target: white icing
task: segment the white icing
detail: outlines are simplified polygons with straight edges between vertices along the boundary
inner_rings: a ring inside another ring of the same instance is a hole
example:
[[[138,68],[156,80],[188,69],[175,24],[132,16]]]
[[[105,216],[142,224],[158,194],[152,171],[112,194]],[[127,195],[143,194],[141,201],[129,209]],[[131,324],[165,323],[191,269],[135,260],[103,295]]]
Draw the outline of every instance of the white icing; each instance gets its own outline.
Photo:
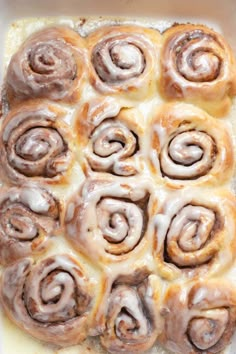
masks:
[[[138,159],[134,160],[133,157],[138,142],[133,134],[128,127],[118,121],[108,120],[100,124],[94,131],[86,150],[86,156],[91,166],[94,170],[99,172],[104,171],[106,172],[111,170],[118,175],[132,175],[136,174],[139,166]],[[128,167],[128,170],[125,168]]]
[[[73,203],[69,203],[67,209],[66,220],[67,222],[71,221],[72,217],[73,218],[75,210],[75,204]]]
[[[161,147],[165,144],[167,136],[167,133],[166,128],[161,125],[156,123],[153,127],[153,131],[158,135],[159,142]]]
[[[166,237],[169,226],[170,226],[171,218],[169,215],[158,214],[154,219],[154,221],[157,231],[158,245],[157,252],[159,252],[163,244],[164,244],[165,238]]]
[[[207,289],[203,287],[201,287],[195,294],[191,301],[193,305],[196,305],[200,303],[206,298],[207,294]]]
[[[171,142],[169,146],[167,143],[161,153],[161,163],[162,169],[165,175],[179,179],[186,179],[198,176],[199,173],[206,174],[211,168],[213,164],[214,155],[213,142],[212,138],[206,134],[201,132],[188,132],[177,135]]]
[[[12,348],[8,349],[11,345],[11,342],[13,346],[12,335],[8,334],[13,333],[16,341],[18,337],[18,346],[17,348],[20,354],[22,349],[22,354],[30,354],[34,351],[42,352],[45,354],[51,354],[55,351],[39,343],[32,339],[21,331],[17,330],[14,326],[8,323],[4,320],[4,328],[6,323],[6,330],[4,329],[4,349],[6,346],[6,351],[13,352]],[[69,196],[73,195],[77,190],[83,179],[81,169],[78,167],[73,176],[70,184],[66,190],[62,187],[58,186],[59,187],[52,186],[53,191],[63,200],[67,200]],[[65,251],[69,253],[73,252],[69,246],[59,238],[53,249],[56,254],[60,248],[61,252]],[[74,348],[70,348],[59,350],[58,353],[69,354],[81,352],[84,353],[84,347],[77,346]],[[94,91],[88,84],[86,87],[85,93],[83,93],[81,102],[94,96]],[[169,216],[163,216],[163,225],[161,220],[162,216],[161,215],[159,225],[165,229]],[[30,31],[34,31],[37,27],[37,22],[34,22],[30,27],[28,24],[28,33],[24,35],[28,36]],[[147,108],[150,104],[149,100],[148,102],[142,104],[142,111],[147,113]],[[163,353],[163,349],[155,347],[148,352]],[[69,220],[73,215],[73,206],[67,210]],[[144,256],[148,265],[152,262],[150,255]],[[159,128],[159,133],[164,141],[165,134]],[[114,116],[119,112],[118,103],[116,108],[113,112]],[[38,27],[42,27],[46,25],[38,20]],[[97,353],[103,352],[100,347],[94,351]],[[159,100],[159,96],[153,101],[155,102],[154,107]],[[120,264],[116,273],[118,274],[122,268]],[[94,275],[99,282],[100,279],[100,275]],[[174,212],[175,208],[173,204],[170,213]],[[72,122],[72,115],[68,118],[68,122]],[[133,265],[131,261],[128,265],[131,269]],[[71,20],[68,20],[71,25],[75,23]],[[37,206],[43,211],[44,206]],[[15,41],[11,41],[14,43],[13,47],[17,46]],[[158,168],[158,158],[156,161],[156,165]],[[136,193],[142,195],[142,192],[138,191]],[[76,254],[76,257],[81,257],[81,255]],[[127,265],[123,269],[125,273]],[[95,19],[94,26],[97,26]],[[19,39],[17,37],[17,43],[19,43]],[[91,273],[91,277],[94,272],[93,270]],[[11,50],[8,55],[11,56]],[[118,187],[115,191],[115,194],[118,190]],[[72,232],[76,232],[75,228]],[[161,229],[161,233],[165,233]],[[165,23],[163,27],[167,26]],[[85,26],[86,29],[87,24]],[[224,259],[226,259],[224,255]]]
[[[178,69],[179,69],[184,76],[191,81],[198,81],[199,77],[205,78],[207,79],[202,81],[208,81],[207,78],[208,76],[218,72],[220,64],[220,60],[217,56],[217,51],[208,52],[206,48],[209,47],[209,38],[204,37],[202,40],[194,41],[184,50],[182,59]],[[191,55],[196,51],[200,48],[204,48],[191,62]]]
[[[142,48],[141,46],[141,51],[138,46],[137,41],[133,40],[132,36],[127,33],[127,38],[124,39],[118,35],[117,37],[106,38],[104,42],[100,42],[97,47],[95,47],[93,54],[93,63],[98,74],[103,81],[107,83],[118,83],[140,75],[144,69],[145,65],[145,60],[143,56]],[[97,55],[100,60],[97,60]]]
[[[116,332],[117,336],[123,338],[122,334],[119,330],[119,323],[123,321],[128,324],[130,321],[130,316],[132,316],[134,320],[139,324],[138,329],[136,334],[134,330],[134,339],[137,335],[137,340],[139,336],[141,337],[145,335],[148,335],[148,324],[147,320],[144,315],[140,310],[140,305],[139,300],[134,290],[130,289],[125,289],[122,291],[115,297],[114,302],[119,308],[124,308],[128,310],[129,315],[120,313],[115,320]]]
[[[23,189],[21,196],[24,203],[28,204],[33,211],[36,212],[40,213],[41,212],[46,212],[49,210],[50,206],[48,199],[41,193],[41,191],[35,188],[27,188]]]
[[[3,138],[4,142],[7,142],[13,130],[18,127],[21,121],[25,119],[25,112],[21,112],[23,113],[18,113],[18,115],[13,118],[5,127],[3,134]],[[36,111],[27,111],[27,116],[30,117],[35,115],[36,114],[42,115],[43,117],[47,117],[49,120],[54,121],[56,117],[54,113],[46,109],[41,108],[40,110]]]

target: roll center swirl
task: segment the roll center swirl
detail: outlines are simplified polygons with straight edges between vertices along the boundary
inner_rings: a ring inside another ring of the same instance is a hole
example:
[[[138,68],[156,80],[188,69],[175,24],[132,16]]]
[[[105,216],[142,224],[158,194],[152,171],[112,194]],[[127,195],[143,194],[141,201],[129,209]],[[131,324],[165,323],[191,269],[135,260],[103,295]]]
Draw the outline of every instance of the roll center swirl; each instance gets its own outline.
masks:
[[[161,167],[163,175],[170,178],[183,180],[200,178],[208,173],[213,167],[217,152],[216,144],[212,137],[203,131],[191,130],[178,133],[163,147],[160,156]]]
[[[57,77],[63,79],[67,79],[72,80],[75,78],[77,69],[73,55],[70,49],[63,42],[59,42],[55,41],[54,43],[46,43],[48,42],[36,44],[30,51],[28,60],[30,68],[34,74],[49,77]],[[35,79],[37,83],[38,80],[36,75]]]
[[[4,210],[4,214],[0,214],[0,220],[1,226],[5,234],[9,237],[15,238],[16,240],[27,241],[32,240],[38,236],[38,230],[36,225],[34,221],[30,217],[25,215],[25,208],[21,206],[17,206],[11,205],[11,209]]]
[[[99,227],[103,233],[103,236],[108,242],[116,244],[123,242],[127,237],[127,243],[131,242],[132,243],[138,241],[133,241],[133,237],[139,239],[142,233],[143,223],[143,215],[140,209],[135,205],[131,203],[120,200],[109,198],[104,198],[98,205],[97,211]]]
[[[196,348],[200,350],[205,350],[204,351],[209,349],[218,343],[227,328],[227,326],[229,319],[229,314],[227,309],[216,309],[211,311],[216,316],[208,317],[203,317],[195,318],[190,321],[188,331],[187,333],[189,338]]]
[[[189,81],[198,83],[203,82],[210,82],[216,80],[220,74],[221,69],[222,59],[219,53],[220,44],[213,37],[198,30],[189,33],[185,33],[178,39],[176,45],[175,43],[176,66],[179,72],[185,79]]]
[[[36,127],[27,131],[22,135],[19,138],[16,142],[16,153],[24,159],[31,161],[35,161],[39,160],[44,157],[51,152],[52,155],[56,154],[63,149],[64,145],[63,140],[59,133],[55,129],[45,128]]]
[[[132,39],[124,39],[119,36],[115,36],[104,40],[96,45],[93,51],[92,56],[92,61],[95,69],[97,73],[101,80],[107,83],[114,84],[128,80],[137,77],[142,74],[145,69],[146,64],[144,56],[142,50],[138,45],[135,40],[132,43]]]

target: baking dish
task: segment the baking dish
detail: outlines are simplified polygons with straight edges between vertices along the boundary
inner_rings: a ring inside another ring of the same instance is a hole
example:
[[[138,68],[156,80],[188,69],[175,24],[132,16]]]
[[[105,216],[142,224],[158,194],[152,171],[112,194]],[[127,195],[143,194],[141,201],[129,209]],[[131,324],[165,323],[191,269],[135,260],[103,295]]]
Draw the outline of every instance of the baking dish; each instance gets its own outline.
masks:
[[[145,18],[146,23],[151,23],[156,22],[161,30],[174,21],[181,22],[190,21],[194,23],[204,23],[223,33],[236,53],[236,42],[235,38],[236,22],[236,2],[233,0],[227,0],[223,2],[219,0],[211,0],[207,1],[201,0],[194,4],[192,2],[183,0],[182,1],[174,0],[169,1],[133,0],[121,0],[111,3],[106,0],[99,1],[91,0],[86,1],[71,0],[66,2],[61,0],[53,1],[49,2],[45,0],[38,2],[33,2],[29,0],[0,0],[1,15],[0,16],[0,24],[1,28],[0,35],[1,48],[4,48],[4,38],[8,25],[14,20],[27,17],[56,16],[64,17],[67,16],[103,16],[137,18]],[[0,354],[12,354],[10,353],[4,353],[4,348],[1,348],[2,341],[0,337]],[[1,82],[3,78],[3,68],[1,64]],[[232,348],[229,353],[236,354],[233,349],[234,345],[232,344]]]

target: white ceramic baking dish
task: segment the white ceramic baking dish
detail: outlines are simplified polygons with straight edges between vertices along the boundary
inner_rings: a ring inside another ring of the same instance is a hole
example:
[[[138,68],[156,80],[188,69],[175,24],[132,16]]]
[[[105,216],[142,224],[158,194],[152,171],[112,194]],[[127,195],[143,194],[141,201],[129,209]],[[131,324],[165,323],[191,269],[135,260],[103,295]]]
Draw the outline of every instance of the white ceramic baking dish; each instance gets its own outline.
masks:
[[[230,43],[236,53],[236,0],[199,0],[195,1],[183,0],[119,0],[112,1],[104,0],[41,0],[0,0],[0,44],[1,48],[0,55],[0,77],[1,83],[3,78],[3,61],[4,37],[10,23],[18,19],[29,17],[53,16],[57,17],[76,16],[80,17],[95,16],[104,16],[136,18],[146,18],[147,22],[155,20],[160,28],[165,27],[167,23],[175,21],[182,22],[205,23],[222,32]],[[228,354],[236,354],[236,334],[230,347],[226,352]],[[5,353],[2,343],[1,334],[1,320],[0,323],[0,354],[17,354],[17,349],[12,353]]]

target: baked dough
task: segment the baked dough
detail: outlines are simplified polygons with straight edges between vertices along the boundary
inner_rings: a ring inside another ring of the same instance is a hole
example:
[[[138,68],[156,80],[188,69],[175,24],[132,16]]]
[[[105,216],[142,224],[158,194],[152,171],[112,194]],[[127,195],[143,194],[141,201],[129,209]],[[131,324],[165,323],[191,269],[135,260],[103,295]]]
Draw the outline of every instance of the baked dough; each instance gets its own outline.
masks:
[[[1,284],[2,293],[1,296],[3,305],[10,318],[33,336],[49,343],[54,343],[61,346],[65,346],[76,344],[85,339],[88,329],[88,318],[91,305],[90,285],[82,267],[79,263],[68,255],[57,255],[53,257],[47,258],[35,265],[31,258],[25,258],[6,268]]]
[[[110,97],[87,101],[78,112],[76,124],[78,148],[81,153],[81,164],[86,175],[90,175],[96,172],[107,172],[117,176],[133,176],[141,172],[143,164],[141,153],[141,147],[144,134],[144,130],[142,126],[142,116],[141,112],[133,108],[123,108],[118,104],[116,100]]]
[[[234,325],[236,316],[235,297],[235,288],[229,282],[225,281],[209,280],[211,281],[203,281],[192,284],[177,285],[170,287],[167,293],[164,307],[165,327],[161,341],[173,352],[177,354],[184,353],[207,353],[211,354],[221,352],[227,345],[234,330]]]
[[[176,25],[164,32],[163,39],[163,44],[161,56],[161,73],[160,88],[164,97],[171,100],[182,100],[196,104],[203,108],[214,115],[221,116],[227,114],[230,107],[230,99],[235,93],[236,86],[235,65],[235,59],[231,49],[225,40],[221,35],[206,27],[201,25],[184,24],[182,25]]]
[[[149,127],[149,137],[146,154],[147,158],[150,162],[150,168],[158,183],[164,183],[166,187],[177,188],[181,188],[191,185],[218,185],[232,178],[234,162],[234,151],[232,138],[229,130],[225,123],[210,116],[205,112],[198,108],[192,105],[181,103],[171,103],[158,107],[153,119]]]
[[[66,112],[58,106],[45,101],[32,101],[20,105],[9,112],[6,116],[2,125],[0,145],[2,169],[2,176],[4,180],[14,183],[19,184],[27,180],[39,181],[39,180],[51,183],[65,182],[70,172],[74,159],[72,135],[68,126],[62,119]]]
[[[52,195],[42,188],[32,183],[23,185],[19,188],[15,187],[9,188],[2,188],[0,196],[0,264],[4,264],[11,263],[20,258],[45,251],[45,248],[48,247],[49,239],[48,239],[52,234],[56,235],[57,229],[59,230],[60,225],[59,214],[59,204]]]
[[[149,231],[149,221],[152,217],[153,208],[150,196],[151,192],[150,181],[146,180],[140,183],[138,179],[123,179],[108,177],[104,178],[101,176],[95,179],[87,179],[79,192],[69,201],[65,218],[66,236],[78,250],[82,252],[96,263],[106,264],[108,262],[120,262],[131,257],[135,260],[139,258],[140,254],[144,254],[148,245],[148,238],[152,235]]]
[[[230,185],[234,177],[235,149],[231,123],[228,114],[235,91],[235,61],[232,51],[223,37],[205,26],[195,25],[175,25],[162,33],[152,28],[124,23],[95,29],[82,37],[77,28],[62,26],[45,27],[27,37],[10,59],[2,89],[2,119],[0,133],[1,186],[0,191],[0,299],[4,314],[23,332],[42,343],[42,350],[56,351],[73,346],[81,353],[87,352],[86,343],[97,343],[90,349],[97,353],[144,353],[159,352],[160,346],[176,354],[219,353],[228,345],[235,330],[236,316],[236,294],[231,275],[235,271],[236,237],[236,199]]]
[[[236,249],[236,231],[235,227],[236,209],[236,201],[234,196],[226,190],[209,191],[202,189],[196,189],[190,188],[170,194],[164,201],[157,214],[156,221],[156,230],[154,242],[154,255],[156,256],[158,272],[165,278],[170,279],[177,277],[196,277],[205,276],[209,277],[213,274],[219,274],[230,266],[234,260]]]
[[[107,94],[121,95],[126,98],[130,96],[133,99],[142,99],[157,92],[157,81],[159,74],[158,56],[161,44],[161,36],[159,31],[137,26],[108,26],[97,30],[88,37],[88,46],[90,61],[90,78],[91,82],[100,93]]]
[[[5,95],[10,107],[20,101],[35,98],[45,98],[58,101],[59,100],[71,102],[76,101],[79,99],[86,71],[85,47],[83,39],[74,31],[68,28],[58,26],[44,29],[34,34],[26,40],[12,58],[9,65],[5,81]]]

